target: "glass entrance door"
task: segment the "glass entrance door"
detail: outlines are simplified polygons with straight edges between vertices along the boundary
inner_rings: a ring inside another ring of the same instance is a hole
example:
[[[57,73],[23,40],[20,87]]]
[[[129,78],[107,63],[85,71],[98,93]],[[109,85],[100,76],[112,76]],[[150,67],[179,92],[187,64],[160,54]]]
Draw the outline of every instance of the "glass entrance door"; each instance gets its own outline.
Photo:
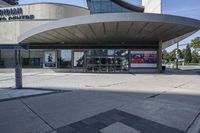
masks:
[[[105,49],[94,49],[90,50],[87,50],[86,55],[86,71],[89,72],[124,72],[128,71],[128,50],[123,50]]]
[[[101,51],[101,63],[100,72],[114,72],[115,70],[115,60],[114,62],[115,59],[114,54],[114,50],[112,49],[104,49],[99,51]]]

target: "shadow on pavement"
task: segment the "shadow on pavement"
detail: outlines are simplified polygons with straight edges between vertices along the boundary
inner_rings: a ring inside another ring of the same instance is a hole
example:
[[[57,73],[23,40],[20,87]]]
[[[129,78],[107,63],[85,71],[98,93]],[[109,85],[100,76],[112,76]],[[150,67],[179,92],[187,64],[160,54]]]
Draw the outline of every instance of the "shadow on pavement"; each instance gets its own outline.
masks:
[[[58,93],[54,93],[50,95],[40,95],[32,97],[24,97],[8,101],[0,102],[0,128],[2,132],[7,132],[11,133],[18,132],[47,132],[55,130],[59,133],[70,131],[82,133],[103,133],[103,131],[107,130],[116,124],[122,126],[122,129],[127,127],[141,132],[142,133],[155,133],[159,132],[166,133],[181,133],[189,131],[200,113],[200,97],[199,93],[195,93],[191,94],[176,92],[161,93],[133,91],[124,92],[122,87],[121,91],[82,90],[66,91],[64,90],[70,90],[70,88],[60,88]],[[39,88],[30,88],[36,90],[44,90]],[[8,124],[12,124],[13,128],[9,128]],[[23,102],[15,102],[19,100]],[[24,106],[28,106],[25,110]],[[47,88],[45,90],[52,90]],[[12,110],[8,109],[12,107]],[[14,111],[18,109],[18,112]]]

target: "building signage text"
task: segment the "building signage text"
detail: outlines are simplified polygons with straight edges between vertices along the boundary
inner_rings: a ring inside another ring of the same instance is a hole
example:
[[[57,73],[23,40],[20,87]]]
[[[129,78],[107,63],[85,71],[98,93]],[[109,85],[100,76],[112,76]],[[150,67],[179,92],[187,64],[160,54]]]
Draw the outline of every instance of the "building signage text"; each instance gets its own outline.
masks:
[[[36,17],[33,15],[24,15],[23,13],[23,9],[21,8],[11,8],[9,9],[0,9],[0,21],[4,21],[15,20],[22,20],[33,19]]]

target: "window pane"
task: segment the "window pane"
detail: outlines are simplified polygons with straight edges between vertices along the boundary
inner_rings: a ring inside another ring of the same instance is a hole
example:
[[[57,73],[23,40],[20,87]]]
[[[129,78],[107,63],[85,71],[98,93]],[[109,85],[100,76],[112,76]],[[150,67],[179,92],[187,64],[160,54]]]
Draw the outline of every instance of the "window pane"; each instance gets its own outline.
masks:
[[[112,12],[122,12],[122,8],[118,5],[114,3],[112,3]]]
[[[63,68],[70,68],[72,65],[72,51],[70,50],[61,50],[61,56],[60,60],[61,58],[60,63],[60,67]]]
[[[90,0],[88,4],[92,14],[95,13],[110,13],[115,12],[113,13],[120,12],[134,12],[121,6],[115,3],[110,0]]]
[[[84,65],[84,52],[74,52],[74,67],[83,67]]]
[[[127,56],[128,54],[128,50],[118,49],[116,50],[115,51],[115,56]]]
[[[96,13],[100,13],[101,11],[101,4],[98,0],[97,2],[93,2],[94,12]]]
[[[61,50],[61,59],[64,61],[70,61],[72,59],[71,54],[71,50]]]
[[[106,2],[108,1],[103,2],[104,1],[102,1],[101,5],[102,3],[101,8],[101,12],[105,13],[110,12],[111,12],[111,2]]]
[[[109,56],[114,55],[114,50],[108,50],[108,54]]]

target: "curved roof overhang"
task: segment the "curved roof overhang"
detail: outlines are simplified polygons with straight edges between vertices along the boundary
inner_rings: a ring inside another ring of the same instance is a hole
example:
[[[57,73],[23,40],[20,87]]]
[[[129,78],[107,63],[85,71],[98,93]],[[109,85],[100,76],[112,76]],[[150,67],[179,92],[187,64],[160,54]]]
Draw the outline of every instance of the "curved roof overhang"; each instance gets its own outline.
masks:
[[[51,22],[35,28],[25,33],[18,38],[18,43],[39,44],[64,44],[68,45],[73,44],[79,44],[79,46],[84,45],[82,44],[88,45],[105,44],[122,44],[133,45],[137,42],[144,42],[161,41],[165,42],[163,47],[166,47],[173,43],[177,42],[187,37],[200,29],[200,21],[198,20],[188,18],[169,15],[152,14],[138,13],[111,13],[109,14],[99,14],[83,16],[71,18],[64,19],[53,22]]]
[[[127,2],[123,0],[111,0],[114,2],[118,4],[119,5],[120,5],[125,8],[135,11],[140,12],[144,12],[144,7],[142,6],[137,5]]]

